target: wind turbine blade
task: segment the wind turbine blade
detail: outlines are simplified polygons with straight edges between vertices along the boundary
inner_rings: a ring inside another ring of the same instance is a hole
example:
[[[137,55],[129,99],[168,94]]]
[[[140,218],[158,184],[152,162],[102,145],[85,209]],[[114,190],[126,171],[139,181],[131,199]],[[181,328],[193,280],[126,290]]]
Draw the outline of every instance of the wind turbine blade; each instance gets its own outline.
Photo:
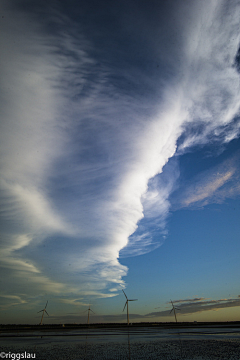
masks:
[[[48,317],[49,315],[46,310],[44,311],[47,313]]]
[[[124,306],[123,311],[123,313],[127,304],[127,300]]]
[[[95,314],[94,311],[93,312],[90,308],[89,310]]]
[[[45,310],[40,310],[42,311],[36,312],[39,313],[43,311]]]
[[[170,315],[171,313],[173,310],[173,308],[170,312]]]
[[[124,290],[122,290],[127,300],[128,300],[127,295],[125,294]]]
[[[133,299],[131,300],[127,300],[130,301],[137,301],[139,299]]]
[[[46,309],[48,302],[48,300],[45,306],[45,310]]]

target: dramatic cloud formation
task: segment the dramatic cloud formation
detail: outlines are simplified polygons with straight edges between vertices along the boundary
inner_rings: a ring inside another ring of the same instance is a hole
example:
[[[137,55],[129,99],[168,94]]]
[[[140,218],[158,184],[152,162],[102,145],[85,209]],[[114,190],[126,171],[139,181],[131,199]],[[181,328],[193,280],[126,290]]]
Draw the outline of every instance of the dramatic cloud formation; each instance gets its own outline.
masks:
[[[169,16],[159,24],[157,17],[153,19],[154,29],[146,22],[146,34],[141,31],[144,8],[135,8],[136,4],[132,3],[126,16],[125,4],[120,5],[118,27],[108,32],[110,38],[98,34],[97,23],[89,32],[85,22],[79,23],[63,12],[61,2],[54,8],[46,5],[26,11],[15,2],[3,3],[1,26],[2,55],[1,108],[2,128],[0,137],[1,157],[1,259],[5,296],[9,298],[20,292],[23,303],[31,294],[73,294],[72,302],[92,296],[113,297],[125,286],[123,278],[129,270],[119,262],[119,253],[123,256],[143,254],[161,245],[167,233],[166,221],[171,205],[169,196],[175,190],[179,172],[177,164],[172,157],[177,153],[179,157],[192,147],[217,141],[225,143],[239,136],[239,123],[240,89],[238,68],[235,64],[239,43],[239,7],[233,2],[197,1],[192,3],[170,6],[157,7],[158,14],[162,12]],[[206,204],[211,196],[225,197],[220,191],[235,175],[237,170],[233,166],[198,180],[196,185],[189,186],[187,196],[179,198],[178,208],[195,204]],[[132,24],[133,12],[139,20]],[[7,287],[10,276],[12,288]]]

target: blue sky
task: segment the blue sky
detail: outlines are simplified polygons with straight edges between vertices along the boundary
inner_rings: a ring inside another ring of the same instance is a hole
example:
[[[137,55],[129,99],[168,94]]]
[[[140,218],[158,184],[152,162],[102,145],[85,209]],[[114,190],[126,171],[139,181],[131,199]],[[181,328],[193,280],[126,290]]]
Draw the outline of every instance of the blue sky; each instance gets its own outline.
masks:
[[[239,25],[240,1],[185,1],[102,1],[50,1],[2,1],[0,12],[1,67],[2,73],[0,106],[1,122],[0,146],[1,150],[0,212],[1,248],[1,286],[0,305],[5,323],[39,323],[38,314],[48,299],[49,323],[86,322],[84,312],[90,303],[95,313],[91,321],[125,321],[123,288],[129,297],[139,299],[129,304],[132,321],[172,321],[170,298],[180,307],[179,321],[209,321],[240,320],[239,260],[240,168],[239,110],[240,106]]]

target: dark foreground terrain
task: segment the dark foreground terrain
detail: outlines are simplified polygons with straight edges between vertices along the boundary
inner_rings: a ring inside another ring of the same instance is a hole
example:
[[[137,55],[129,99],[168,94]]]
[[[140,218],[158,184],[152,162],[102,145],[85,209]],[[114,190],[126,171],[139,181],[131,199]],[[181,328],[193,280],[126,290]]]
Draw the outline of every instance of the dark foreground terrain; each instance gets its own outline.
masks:
[[[100,325],[95,324],[90,326],[71,326],[65,325],[65,327],[53,325],[38,327],[23,325],[25,326],[0,327],[0,339],[1,343],[0,358],[16,359],[33,358],[41,360],[55,360],[67,359],[71,360],[84,359],[157,359],[175,360],[179,359],[192,360],[240,360],[240,323],[214,323],[208,324],[184,323],[176,324],[172,323],[154,324],[135,324],[128,327],[122,324]]]
[[[15,354],[17,359],[17,354],[24,355],[26,350],[30,358],[34,357],[40,360],[55,360],[66,359],[70,360],[85,359],[130,359],[134,360],[141,359],[160,359],[175,360],[179,359],[192,360],[240,360],[240,342],[235,340],[231,341],[227,340],[184,340],[181,342],[168,340],[168,341],[134,342],[129,345],[126,343],[111,343],[107,344],[95,343],[90,343],[74,345],[69,344],[48,346],[43,348],[41,347],[25,347],[16,349],[5,347],[3,351],[7,353]]]

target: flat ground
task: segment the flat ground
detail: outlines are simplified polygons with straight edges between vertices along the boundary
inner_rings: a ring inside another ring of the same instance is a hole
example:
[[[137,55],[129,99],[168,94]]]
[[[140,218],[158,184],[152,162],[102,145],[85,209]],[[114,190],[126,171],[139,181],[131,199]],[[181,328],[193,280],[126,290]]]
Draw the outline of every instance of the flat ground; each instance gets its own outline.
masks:
[[[27,354],[35,354],[35,358],[41,360],[56,360],[67,359],[71,360],[84,359],[157,359],[175,360],[179,359],[192,360],[240,360],[240,329],[239,325],[222,325],[216,324],[200,326],[193,324],[190,326],[154,326],[110,327],[99,328],[93,326],[88,328],[76,329],[25,329],[25,331],[4,331],[2,328],[0,335],[1,340],[0,357],[3,358],[17,358],[21,356],[12,354],[24,354],[27,359]]]

